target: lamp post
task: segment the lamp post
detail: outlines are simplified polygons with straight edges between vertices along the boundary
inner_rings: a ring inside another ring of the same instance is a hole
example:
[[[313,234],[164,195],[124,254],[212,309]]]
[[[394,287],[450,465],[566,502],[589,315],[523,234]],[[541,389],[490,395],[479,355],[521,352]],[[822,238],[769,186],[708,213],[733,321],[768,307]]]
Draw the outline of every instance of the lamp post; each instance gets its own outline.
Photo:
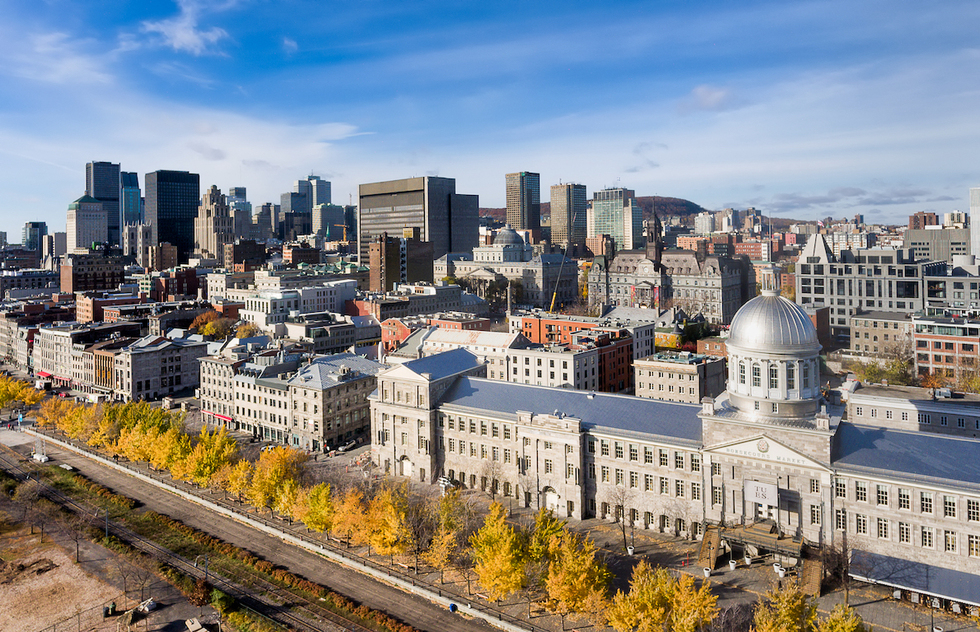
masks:
[[[203,557],[205,558],[205,583],[209,582],[208,581],[209,573],[209,557],[207,554],[197,555],[194,562],[194,567],[198,569],[198,563],[200,558]]]

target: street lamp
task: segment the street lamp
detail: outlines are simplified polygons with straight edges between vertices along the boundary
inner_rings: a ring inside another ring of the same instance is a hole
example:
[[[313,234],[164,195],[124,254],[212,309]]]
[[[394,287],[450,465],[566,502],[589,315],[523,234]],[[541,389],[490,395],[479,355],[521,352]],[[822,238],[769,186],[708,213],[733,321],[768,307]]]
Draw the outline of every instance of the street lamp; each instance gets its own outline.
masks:
[[[205,558],[205,582],[208,583],[209,565],[209,557],[207,554],[197,555],[194,562],[194,567],[198,569],[198,563],[200,558],[203,557]]]

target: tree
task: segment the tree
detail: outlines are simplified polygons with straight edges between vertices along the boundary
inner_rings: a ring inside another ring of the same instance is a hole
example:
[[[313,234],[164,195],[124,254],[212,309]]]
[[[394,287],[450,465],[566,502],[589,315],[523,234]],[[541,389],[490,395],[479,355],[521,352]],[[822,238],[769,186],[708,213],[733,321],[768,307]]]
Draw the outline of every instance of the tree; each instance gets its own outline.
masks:
[[[432,546],[437,527],[438,513],[434,511],[431,503],[423,497],[412,494],[406,500],[404,519],[404,530],[407,537],[407,548],[414,555],[415,571],[418,575],[420,558],[424,552],[429,550]]]
[[[634,501],[634,495],[631,488],[627,487],[624,480],[623,483],[612,487],[606,492],[605,497],[607,501],[612,507],[616,521],[619,525],[623,540],[624,549],[629,546],[629,542],[627,538],[627,521],[630,517]]]
[[[784,284],[781,288],[781,295],[791,301],[795,302],[796,297],[795,284]]]
[[[466,520],[468,509],[461,499],[461,491],[456,486],[447,490],[439,500],[436,512],[436,526],[431,545],[425,555],[425,560],[432,566],[440,571],[440,578],[442,582],[442,573],[454,563],[460,550],[461,538]]]
[[[297,501],[299,494],[299,486],[293,478],[287,478],[278,488],[274,496],[272,507],[281,517],[285,517],[291,521],[295,516],[294,511],[297,505]]]
[[[249,488],[251,484],[251,480],[254,469],[251,463],[245,459],[241,459],[232,467],[228,477],[227,490],[238,497],[239,502],[242,502],[242,496]]]
[[[812,632],[816,631],[817,613],[817,607],[815,602],[807,595],[794,586],[780,590],[771,590],[757,606],[754,618],[754,632]]]
[[[296,512],[296,518],[303,521],[306,526],[316,532],[321,533],[330,530],[334,520],[334,509],[330,485],[326,483],[320,483],[315,486],[302,492],[298,503],[299,507]]]
[[[404,489],[394,489],[389,486],[385,486],[368,501],[367,516],[368,543],[378,554],[391,556],[403,553],[406,549],[408,538],[406,527],[406,501]]]
[[[237,327],[236,332],[236,337],[240,339],[254,337],[261,334],[261,329],[255,324],[251,322],[244,322]]]
[[[270,507],[277,497],[281,487],[287,481],[298,477],[300,467],[307,457],[304,453],[292,449],[285,446],[277,446],[272,449],[262,452],[254,467],[251,483],[247,491],[247,495],[251,503],[258,508]]]
[[[189,329],[199,329],[205,325],[222,317],[220,313],[214,310],[209,310],[198,315],[192,322]]]
[[[223,467],[231,462],[237,451],[237,444],[233,438],[229,436],[223,426],[212,433],[205,424],[201,429],[197,443],[194,448],[188,456],[185,468],[185,474],[188,479],[202,487],[207,486],[212,476]]]
[[[480,473],[483,486],[483,490],[489,494],[493,501],[496,495],[499,491],[499,479],[502,475],[502,468],[500,462],[492,459],[483,461]]]
[[[470,539],[470,543],[475,562],[475,570],[482,586],[486,591],[489,599],[496,600],[503,598],[521,588],[524,580],[524,557],[521,539],[516,530],[505,522],[506,512],[501,503],[493,502],[483,525]]]
[[[332,531],[345,537],[348,545],[366,543],[365,532],[363,528],[365,509],[363,492],[356,488],[351,488],[344,495],[336,506]]]
[[[605,601],[607,588],[611,573],[603,562],[597,559],[595,545],[591,540],[564,530],[559,534],[552,536],[549,547],[551,561],[549,563],[545,586],[549,600],[548,609],[561,614],[563,622],[567,615],[574,612],[586,612],[590,610],[590,605],[598,601]]]
[[[664,567],[653,569],[644,559],[633,570],[629,593],[617,592],[606,613],[611,627],[620,632],[650,632],[662,630],[672,632],[694,632],[711,622],[717,614],[717,598],[711,593],[710,582],[704,581],[699,589],[695,587],[695,580],[690,576],[684,575],[677,579]]]
[[[945,376],[939,373],[939,370],[936,370],[931,373],[924,375],[921,379],[921,386],[924,388],[928,388],[933,390],[945,387],[947,382]]]
[[[552,542],[554,538],[567,534],[566,523],[555,516],[550,509],[541,508],[535,515],[535,520],[528,539],[527,556],[530,560],[550,560]]]
[[[197,331],[202,335],[208,337],[219,339],[227,338],[233,331],[235,320],[227,318],[220,318],[207,323]]]
[[[869,632],[862,619],[853,608],[848,607],[843,604],[838,604],[827,618],[823,619],[817,626],[817,632]]]

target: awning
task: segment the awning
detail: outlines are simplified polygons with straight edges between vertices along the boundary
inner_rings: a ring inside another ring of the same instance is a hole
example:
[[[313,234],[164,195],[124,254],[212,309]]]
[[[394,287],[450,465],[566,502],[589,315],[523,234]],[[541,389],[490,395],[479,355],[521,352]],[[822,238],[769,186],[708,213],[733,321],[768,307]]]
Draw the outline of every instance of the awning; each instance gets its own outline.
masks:
[[[849,575],[859,580],[888,586],[939,598],[976,606],[980,606],[980,576],[964,572],[854,549],[851,553]]]
[[[234,420],[230,417],[209,411],[205,410],[204,409],[203,413],[209,414],[217,418],[222,419],[222,420],[230,422]]]
[[[52,377],[52,374],[42,371],[38,371],[36,375],[39,377],[43,378],[47,378]]]

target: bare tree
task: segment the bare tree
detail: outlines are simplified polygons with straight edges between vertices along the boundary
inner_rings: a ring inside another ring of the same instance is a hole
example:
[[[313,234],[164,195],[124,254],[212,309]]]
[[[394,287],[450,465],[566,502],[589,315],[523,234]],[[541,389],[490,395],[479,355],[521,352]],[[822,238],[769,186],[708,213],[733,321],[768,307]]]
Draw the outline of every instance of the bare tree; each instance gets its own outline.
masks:
[[[42,489],[42,485],[36,480],[29,479],[18,485],[13,499],[22,505],[22,521],[30,524],[31,528],[31,534],[33,534],[35,526],[43,522],[43,513],[38,510],[38,503],[41,497]]]
[[[503,473],[501,464],[498,460],[485,460],[481,467],[480,474],[484,484],[484,491],[488,493],[493,501],[499,490],[499,480]]]
[[[616,521],[619,524],[623,539],[625,549],[629,546],[629,542],[627,538],[627,522],[630,518],[631,511],[634,507],[634,494],[632,489],[623,484],[609,487],[603,495],[604,501],[610,504]]]
[[[415,560],[415,573],[419,574],[419,563],[421,554],[430,548],[436,529],[436,515],[429,500],[417,494],[410,494],[408,498],[405,517],[407,530],[409,535],[409,550],[413,553]]]
[[[88,538],[89,529],[89,525],[86,519],[82,515],[72,514],[65,519],[62,523],[65,534],[75,545],[75,553],[76,563],[80,562],[80,542]]]

